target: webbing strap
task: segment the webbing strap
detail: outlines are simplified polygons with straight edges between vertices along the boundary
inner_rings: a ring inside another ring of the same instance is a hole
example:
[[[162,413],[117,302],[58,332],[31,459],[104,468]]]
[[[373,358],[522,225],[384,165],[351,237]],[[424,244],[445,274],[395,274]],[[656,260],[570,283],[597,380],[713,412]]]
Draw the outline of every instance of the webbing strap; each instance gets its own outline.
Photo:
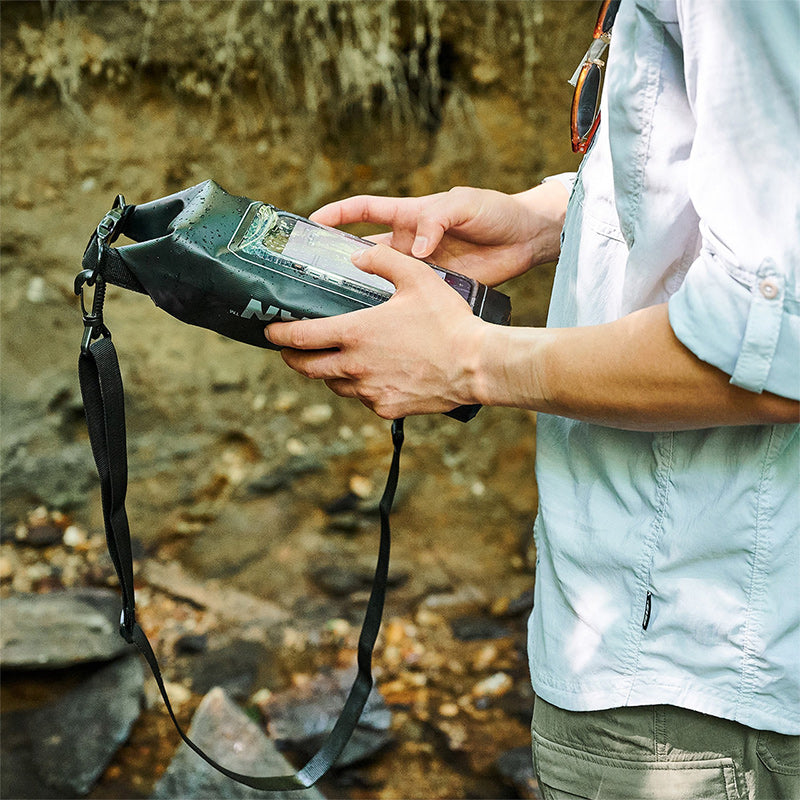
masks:
[[[380,503],[380,544],[374,580],[359,640],[357,658],[358,671],[338,720],[317,754],[296,774],[280,776],[249,776],[227,769],[209,756],[185,734],[174,714],[154,651],[135,617],[135,605],[131,541],[125,503],[127,487],[127,457],[123,386],[116,352],[106,328],[103,335],[83,348],[79,360],[79,376],[92,450],[100,478],[102,503],[107,545],[115,567],[121,588],[123,605],[120,632],[127,641],[135,644],[146,660],[155,678],[169,714],[183,741],[210,765],[233,780],[256,789],[272,791],[308,788],[317,782],[332,766],[345,747],[358,722],[372,687],[371,660],[381,621],[387,584],[390,549],[390,515],[399,476],[399,462],[403,439],[403,419],[392,422],[393,454],[385,488]]]

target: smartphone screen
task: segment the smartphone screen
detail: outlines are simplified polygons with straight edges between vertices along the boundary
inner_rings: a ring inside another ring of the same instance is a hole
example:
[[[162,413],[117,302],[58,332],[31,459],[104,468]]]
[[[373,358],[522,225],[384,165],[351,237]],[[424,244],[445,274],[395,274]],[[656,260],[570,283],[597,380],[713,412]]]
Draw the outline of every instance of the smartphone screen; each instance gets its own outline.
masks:
[[[357,268],[350,259],[354,252],[370,247],[371,243],[345,232],[321,226],[285,213],[265,204],[260,204],[251,208],[244,216],[229,245],[231,252],[249,254],[266,267],[269,263],[269,253],[277,254],[289,259],[320,278],[339,285],[354,284],[387,297],[394,293],[395,288],[391,282],[379,276],[367,273]],[[475,285],[470,279],[430,264],[436,273],[468,302],[472,302]]]
[[[354,282],[391,294],[395,288],[392,283],[381,277],[364,272],[356,267],[350,260],[353,253],[368,248],[370,244],[346,233],[335,231],[306,222],[302,220],[297,220],[283,249],[283,255],[317,269],[325,271]]]

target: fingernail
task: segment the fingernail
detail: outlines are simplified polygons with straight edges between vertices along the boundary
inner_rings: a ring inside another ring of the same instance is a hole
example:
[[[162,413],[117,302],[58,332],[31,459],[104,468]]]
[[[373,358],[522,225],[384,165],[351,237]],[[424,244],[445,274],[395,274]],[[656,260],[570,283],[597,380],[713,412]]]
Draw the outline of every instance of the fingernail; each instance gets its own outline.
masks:
[[[351,260],[354,264],[358,264],[365,258],[366,248],[362,248],[353,252],[351,256]]]
[[[423,255],[427,252],[428,242],[427,237],[417,237],[414,242],[412,246],[412,255],[419,256]]]

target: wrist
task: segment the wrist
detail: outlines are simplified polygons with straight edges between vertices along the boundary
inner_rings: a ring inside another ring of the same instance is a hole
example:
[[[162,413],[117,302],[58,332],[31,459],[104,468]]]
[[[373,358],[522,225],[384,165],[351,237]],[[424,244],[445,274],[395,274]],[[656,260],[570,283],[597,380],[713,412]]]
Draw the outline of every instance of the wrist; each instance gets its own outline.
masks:
[[[537,411],[546,411],[550,406],[546,367],[548,346],[552,337],[547,329],[535,328],[511,327],[482,323],[480,337],[475,348],[473,363],[470,373],[470,402],[491,406],[519,407]]]
[[[529,218],[531,257],[530,267],[556,260],[560,252],[560,238],[564,223],[569,196],[566,186],[561,181],[551,180],[523,192],[512,195],[525,209]]]

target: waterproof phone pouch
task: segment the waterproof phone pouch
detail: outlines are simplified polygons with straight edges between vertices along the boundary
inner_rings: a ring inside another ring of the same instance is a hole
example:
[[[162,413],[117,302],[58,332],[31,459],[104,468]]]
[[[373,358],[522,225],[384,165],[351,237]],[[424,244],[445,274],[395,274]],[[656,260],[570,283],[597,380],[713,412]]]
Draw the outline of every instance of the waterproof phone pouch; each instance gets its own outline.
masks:
[[[270,321],[332,316],[383,303],[395,290],[387,280],[361,271],[349,261],[353,251],[371,246],[371,242],[319,224],[261,202],[229,194],[210,180],[169,196],[137,206],[122,206],[122,217],[113,235],[123,234],[135,243],[114,247],[111,256],[122,270],[109,270],[105,280],[147,293],[159,307],[185,322],[214,330],[228,337],[261,347],[273,347],[264,336],[264,325]],[[463,275],[431,265],[434,270],[463,297],[476,315],[496,324],[510,323],[510,298]]]

